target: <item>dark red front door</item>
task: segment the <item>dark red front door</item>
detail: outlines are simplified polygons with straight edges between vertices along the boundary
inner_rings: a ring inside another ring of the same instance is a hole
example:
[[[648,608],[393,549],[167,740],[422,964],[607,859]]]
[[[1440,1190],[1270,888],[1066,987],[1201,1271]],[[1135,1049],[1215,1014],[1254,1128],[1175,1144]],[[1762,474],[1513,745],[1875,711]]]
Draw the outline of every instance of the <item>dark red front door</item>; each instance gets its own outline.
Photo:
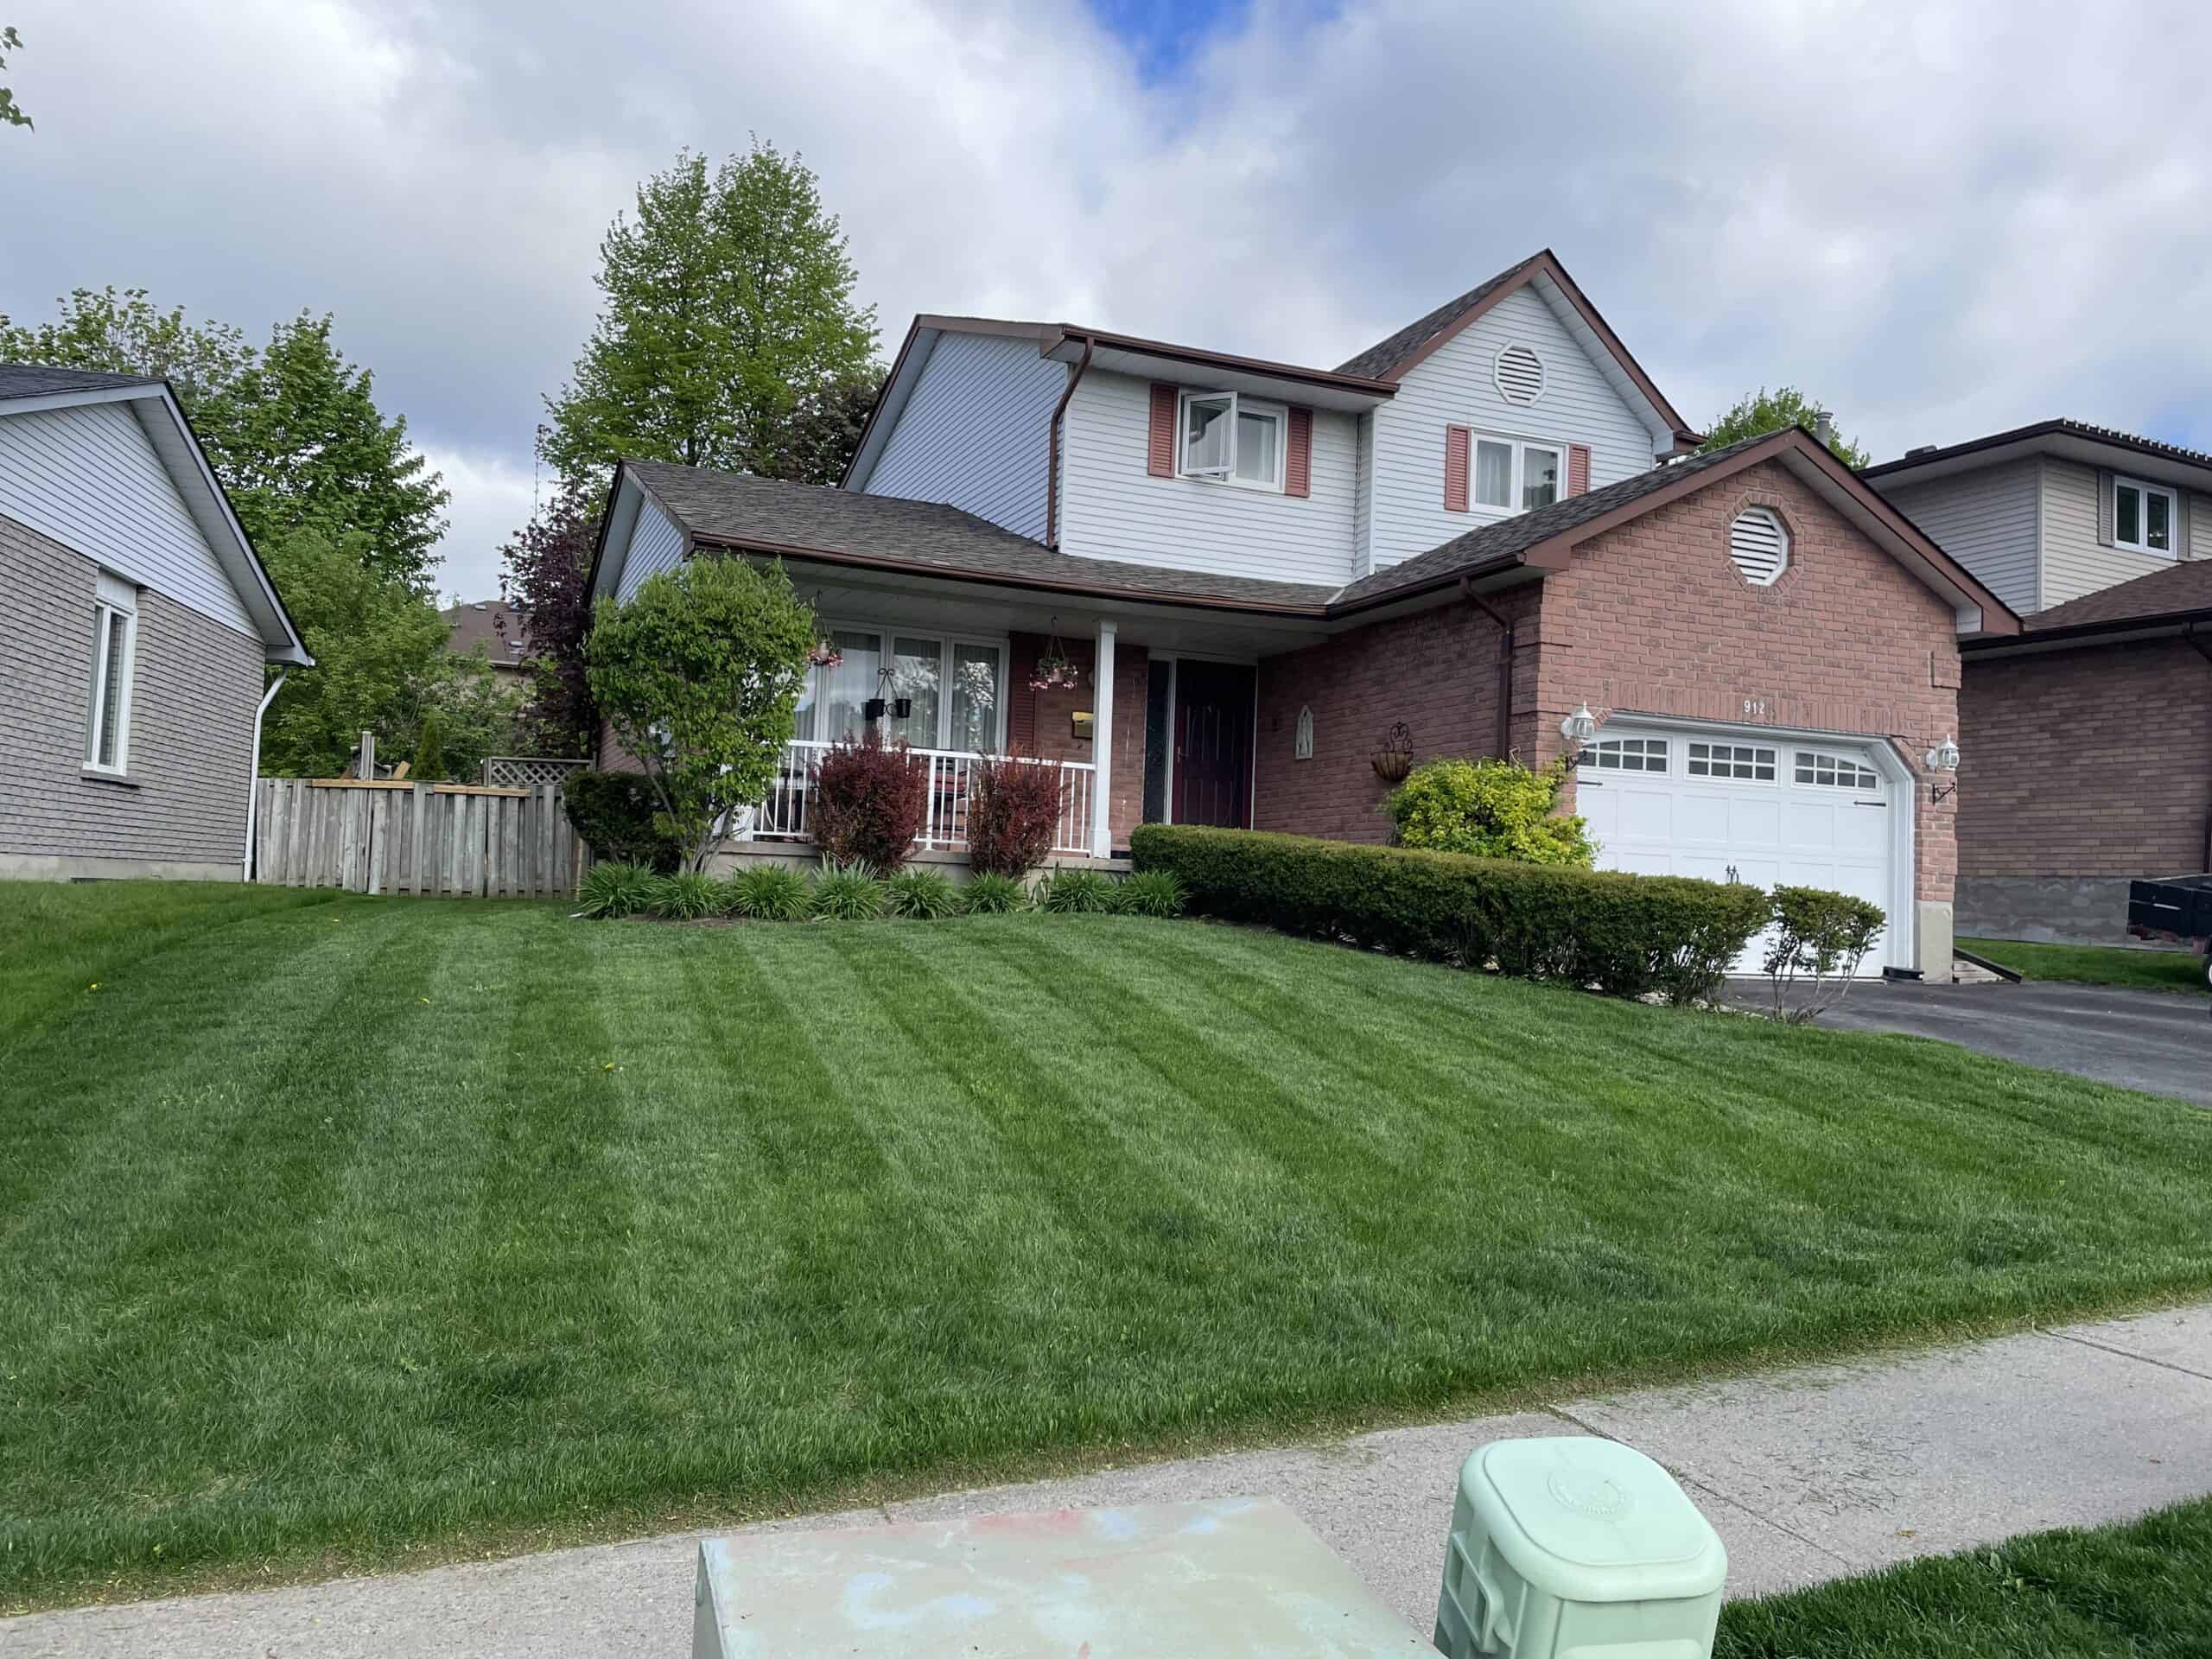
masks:
[[[1173,817],[1179,823],[1243,828],[1249,824],[1255,673],[1250,667],[1183,660],[1176,664],[1176,712]]]

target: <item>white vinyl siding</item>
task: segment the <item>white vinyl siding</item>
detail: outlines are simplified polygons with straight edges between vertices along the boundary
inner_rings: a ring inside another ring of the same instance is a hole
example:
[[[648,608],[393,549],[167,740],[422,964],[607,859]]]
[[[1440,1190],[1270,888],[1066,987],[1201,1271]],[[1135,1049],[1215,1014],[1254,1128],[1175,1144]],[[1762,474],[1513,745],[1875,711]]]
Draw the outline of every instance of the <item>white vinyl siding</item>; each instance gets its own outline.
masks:
[[[2044,566],[2041,606],[2045,608],[2170,566],[2173,557],[2101,545],[2098,542],[2097,471],[2088,465],[2048,457],[2044,461]],[[2193,518],[2190,532],[2196,534]]]
[[[1580,442],[1591,449],[1590,488],[1596,489],[1649,469],[1656,444],[1643,420],[1619,395],[1541,297],[1526,286],[1510,295],[1407,374],[1395,397],[1376,411],[1371,519],[1364,550],[1356,562],[1359,575],[1383,569],[1508,514],[1493,509],[1447,512],[1442,495],[1446,425],[1465,425],[1476,432],[1561,445]],[[1544,372],[1542,394],[1526,407],[1508,402],[1499,392],[1497,369],[1499,351],[1515,342],[1529,346],[1541,359]]]
[[[1035,339],[946,332],[938,337],[868,480],[864,493],[952,505],[1022,536],[1040,539],[1045,536],[1049,431],[1052,411],[1065,388],[1068,366],[1040,357]]]
[[[2037,563],[2038,461],[2030,458],[1929,480],[1876,486],[1888,499],[2016,613],[2026,614],[2038,608]],[[2094,545],[2094,491],[2091,499],[2091,539]]]
[[[1147,470],[1150,404],[1149,381],[1092,369],[1078,385],[1067,416],[1060,549],[1071,555],[1335,587],[1351,582],[1357,420],[1351,414],[1323,410],[1313,410],[1308,498],[1179,477],[1154,477]]]
[[[649,499],[643,499],[632,533],[628,555],[621,567],[621,576],[617,595],[619,601],[627,602],[648,577],[658,571],[673,569],[682,563],[687,550],[686,535]]]
[[[258,636],[226,574],[127,402],[118,401],[0,416],[0,513],[232,630]]]

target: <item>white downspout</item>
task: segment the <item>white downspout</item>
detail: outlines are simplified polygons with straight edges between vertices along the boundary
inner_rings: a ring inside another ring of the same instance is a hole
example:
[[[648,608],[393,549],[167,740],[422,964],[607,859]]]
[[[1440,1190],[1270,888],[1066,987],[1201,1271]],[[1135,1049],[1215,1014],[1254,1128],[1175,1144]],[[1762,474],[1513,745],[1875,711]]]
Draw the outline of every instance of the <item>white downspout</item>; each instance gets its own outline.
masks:
[[[241,882],[251,881],[257,810],[258,785],[258,766],[264,717],[273,699],[284,684],[288,671],[280,668],[275,681],[270,684],[257,707],[254,722],[249,783],[249,798],[244,853],[241,868]]]

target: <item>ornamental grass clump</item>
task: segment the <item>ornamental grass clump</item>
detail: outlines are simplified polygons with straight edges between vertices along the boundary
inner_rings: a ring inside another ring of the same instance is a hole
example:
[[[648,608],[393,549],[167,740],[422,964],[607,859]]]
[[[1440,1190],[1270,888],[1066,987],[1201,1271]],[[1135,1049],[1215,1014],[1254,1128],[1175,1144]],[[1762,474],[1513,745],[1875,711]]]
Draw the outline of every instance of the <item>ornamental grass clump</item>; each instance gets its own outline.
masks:
[[[645,912],[652,904],[659,878],[646,866],[618,861],[607,861],[594,864],[585,874],[578,887],[578,913],[588,917],[607,919],[620,918]]]
[[[891,916],[921,920],[938,919],[959,914],[961,908],[960,893],[953,882],[943,873],[924,870],[906,870],[891,876],[884,884],[885,906]]]
[[[1027,887],[1020,878],[985,870],[976,874],[960,893],[963,912],[971,915],[1015,913],[1029,910],[1032,906]]]
[[[657,878],[649,899],[651,912],[660,918],[670,920],[698,920],[715,916],[721,913],[721,884],[711,876],[696,870],[684,870]]]
[[[1149,870],[1136,873],[1120,883],[1114,895],[1114,907],[1121,914],[1166,918],[1181,916],[1187,902],[1187,894],[1180,880],[1171,870]]]
[[[877,919],[884,913],[885,890],[874,868],[864,861],[825,860],[812,886],[810,912],[817,919],[855,921]]]
[[[738,872],[721,883],[722,913],[757,921],[797,921],[805,919],[810,912],[811,897],[807,880],[801,872],[783,865],[760,864]]]
[[[1049,914],[1098,913],[1109,912],[1115,906],[1115,883],[1104,874],[1093,870],[1072,868],[1058,871],[1039,886],[1037,907]]]

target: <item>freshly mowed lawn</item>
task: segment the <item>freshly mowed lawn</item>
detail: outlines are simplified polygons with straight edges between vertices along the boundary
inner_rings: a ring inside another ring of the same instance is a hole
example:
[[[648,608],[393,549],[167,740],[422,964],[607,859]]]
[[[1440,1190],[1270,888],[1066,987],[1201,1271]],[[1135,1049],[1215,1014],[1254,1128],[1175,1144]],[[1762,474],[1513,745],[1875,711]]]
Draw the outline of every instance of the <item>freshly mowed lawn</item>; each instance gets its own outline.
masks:
[[[2202,994],[2208,990],[2205,959],[2190,952],[2135,950],[2116,947],[2079,946],[1963,938],[1956,941],[1961,947],[1994,961],[2031,980],[2072,982],[2121,988],[2167,989]]]
[[[2212,1499],[2177,1506],[2127,1524],[2024,1535],[1995,1547],[1912,1562],[1887,1571],[1783,1595],[1724,1605],[1714,1659],[2197,1659],[2212,1651]]]
[[[176,916],[156,926],[156,888],[0,888],[0,961],[14,964],[0,1051],[0,1605],[32,1604],[644,1529],[1078,1461],[1768,1361],[2194,1293],[2212,1287],[2212,1115],[1931,1044],[1646,1008],[1224,927],[1095,917],[741,928],[572,922],[556,906],[172,890]]]

